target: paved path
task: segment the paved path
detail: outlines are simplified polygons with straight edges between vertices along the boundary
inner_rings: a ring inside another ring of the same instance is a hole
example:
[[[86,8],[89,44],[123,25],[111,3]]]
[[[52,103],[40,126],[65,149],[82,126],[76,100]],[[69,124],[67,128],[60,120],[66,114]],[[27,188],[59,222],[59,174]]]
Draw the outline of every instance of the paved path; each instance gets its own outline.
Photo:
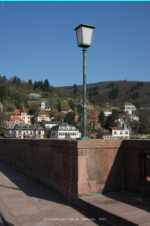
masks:
[[[11,226],[49,226],[47,225],[54,226],[94,226],[98,225],[103,226],[102,222],[93,221],[91,216],[79,208],[72,206],[68,205],[65,201],[58,197],[48,190],[44,188],[37,183],[26,177],[7,165],[0,162],[0,212],[5,220],[4,224],[0,216],[0,226],[8,225]]]
[[[93,211],[93,217],[96,213],[100,218],[102,214],[103,216],[107,216],[106,220],[116,225],[131,225],[150,226],[150,199],[145,197],[138,196],[127,192],[117,192],[113,193],[105,194],[101,195],[87,196],[81,197],[80,199],[87,203],[88,209],[90,205],[90,209],[92,213]],[[97,212],[94,210],[98,209]]]

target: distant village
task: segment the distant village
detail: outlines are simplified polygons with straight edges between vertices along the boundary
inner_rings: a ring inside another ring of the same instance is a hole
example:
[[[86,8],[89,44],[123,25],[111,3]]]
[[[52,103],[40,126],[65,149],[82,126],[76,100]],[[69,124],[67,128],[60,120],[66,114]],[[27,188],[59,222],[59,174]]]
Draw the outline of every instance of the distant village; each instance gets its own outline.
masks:
[[[7,116],[8,120],[3,120],[2,125],[3,133],[1,137],[17,139],[44,139],[42,138],[76,139],[81,137],[82,123],[82,113],[83,99],[81,98],[75,101],[74,99],[70,98],[64,102],[72,104],[60,109],[62,111],[55,110],[55,117],[51,113],[51,104],[48,102],[41,102],[38,107],[36,112],[33,116],[26,110],[24,104],[21,109],[15,109],[11,112],[4,112]],[[128,139],[132,138],[145,139],[148,135],[137,133],[140,125],[139,116],[135,114],[136,108],[132,103],[128,102],[124,102],[121,108],[113,107],[109,107],[103,108],[99,111],[95,110],[94,105],[90,104],[90,102],[86,99],[87,115],[87,137],[95,139]],[[141,107],[140,110],[149,111],[150,107]],[[3,105],[0,101],[0,111],[3,111]],[[58,103],[58,109],[60,104]],[[69,106],[73,106],[72,108]]]

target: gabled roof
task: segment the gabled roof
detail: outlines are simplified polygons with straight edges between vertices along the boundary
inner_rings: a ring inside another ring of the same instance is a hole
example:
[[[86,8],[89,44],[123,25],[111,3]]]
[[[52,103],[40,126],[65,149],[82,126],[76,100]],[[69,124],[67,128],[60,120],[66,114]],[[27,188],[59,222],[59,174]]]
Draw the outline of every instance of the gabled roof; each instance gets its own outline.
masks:
[[[48,112],[47,114],[44,110],[40,110],[37,114],[38,117],[42,117],[40,116],[44,115],[46,116],[49,117]]]
[[[14,116],[16,117],[12,117],[10,120],[10,122],[17,120],[19,120],[21,124],[25,124],[24,120],[22,118],[18,117]]]
[[[125,130],[121,127],[109,127],[113,130]]]
[[[125,105],[135,106],[131,103],[129,102],[124,102],[124,106]]]
[[[76,131],[77,130],[75,126],[65,123],[61,123],[57,125],[52,127],[52,130],[61,130],[72,131]],[[68,130],[65,128],[70,128]],[[62,129],[62,127],[63,127],[63,128]]]
[[[36,130],[40,129],[43,130],[43,128],[39,125],[24,125],[18,124],[12,127],[11,128],[11,129],[16,130]]]
[[[67,107],[66,108],[62,108],[61,111],[68,111],[72,109],[68,107]]]

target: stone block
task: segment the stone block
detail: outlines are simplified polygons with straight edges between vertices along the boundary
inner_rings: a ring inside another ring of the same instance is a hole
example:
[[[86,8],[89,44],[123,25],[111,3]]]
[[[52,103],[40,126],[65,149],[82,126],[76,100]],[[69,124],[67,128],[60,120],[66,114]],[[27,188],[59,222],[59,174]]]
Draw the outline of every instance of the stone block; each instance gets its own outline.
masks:
[[[48,152],[45,152],[45,160],[46,160],[45,164],[45,168],[49,170],[53,171],[54,167],[54,152],[50,151],[46,151]]]
[[[85,157],[79,157],[78,160],[78,169],[77,167],[78,173],[78,181],[80,182],[85,181],[83,182],[87,181],[87,158]]]
[[[53,167],[53,171],[57,173],[61,173],[59,174],[63,173],[63,154],[62,153],[54,152],[53,162],[54,161],[53,165],[54,163]]]

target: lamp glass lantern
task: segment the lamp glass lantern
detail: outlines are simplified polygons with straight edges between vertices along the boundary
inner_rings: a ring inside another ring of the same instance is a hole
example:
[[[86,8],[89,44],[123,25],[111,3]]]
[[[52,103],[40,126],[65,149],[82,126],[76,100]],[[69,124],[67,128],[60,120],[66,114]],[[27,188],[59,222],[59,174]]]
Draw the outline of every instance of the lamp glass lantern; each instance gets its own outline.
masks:
[[[93,32],[95,27],[90,25],[82,24],[79,25],[79,26],[74,29],[75,30],[76,30],[77,41],[78,43],[78,47],[87,48],[91,46],[92,42]]]

